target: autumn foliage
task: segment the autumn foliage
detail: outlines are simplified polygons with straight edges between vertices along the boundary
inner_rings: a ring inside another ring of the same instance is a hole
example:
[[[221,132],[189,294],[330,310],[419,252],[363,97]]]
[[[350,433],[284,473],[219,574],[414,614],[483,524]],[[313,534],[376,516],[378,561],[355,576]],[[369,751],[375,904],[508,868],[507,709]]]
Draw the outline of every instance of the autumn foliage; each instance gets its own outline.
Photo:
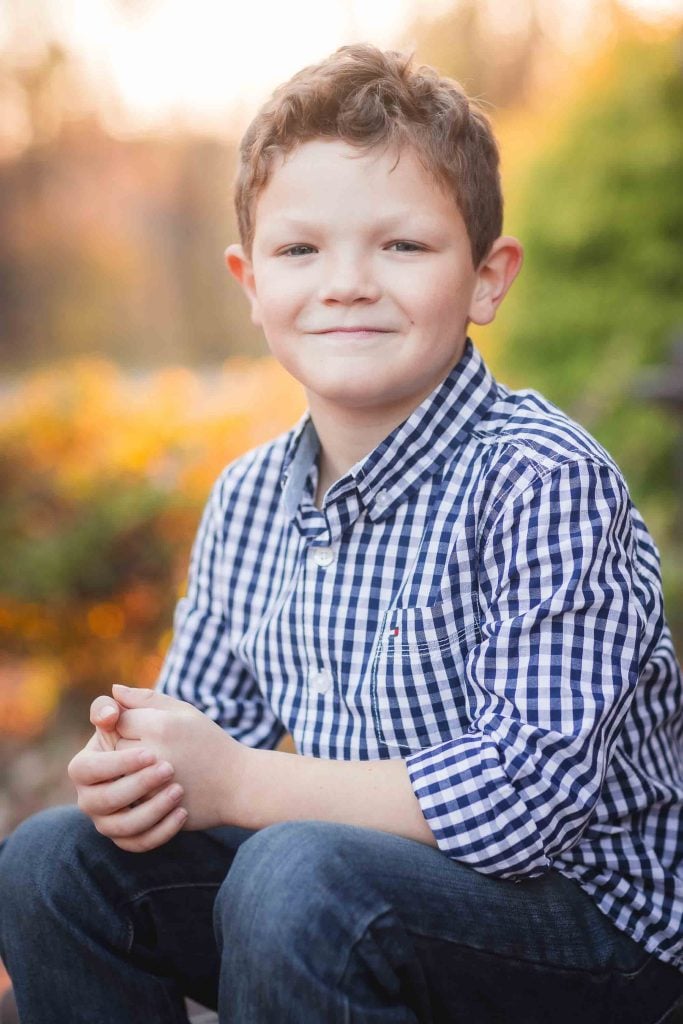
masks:
[[[0,390],[0,734],[29,738],[42,732],[66,694],[94,695],[119,680],[148,686],[156,678],[169,638],[173,607],[184,587],[190,546],[209,487],[227,461],[287,428],[304,409],[299,390],[271,360],[236,358],[216,367],[225,354],[261,351],[243,299],[224,271],[222,247],[236,237],[229,201],[235,142],[181,134],[117,141],[97,121],[70,122],[63,111],[45,117],[55,90],[50,76],[69,62],[54,52],[41,72],[0,76],[0,101],[20,97],[31,130],[24,148],[0,160],[0,368],[23,375]],[[419,56],[494,101],[507,195],[507,229],[521,237],[527,248],[526,268],[491,331],[477,340],[500,380],[515,386],[536,386],[588,427],[621,464],[662,553],[668,607],[678,642],[683,642],[683,547],[680,540],[679,419],[636,396],[647,371],[666,364],[671,336],[683,323],[679,243],[681,228],[681,114],[680,37],[675,27],[648,34],[629,24],[569,69],[564,93],[542,25],[532,16],[522,34],[490,41],[484,5],[468,0],[418,31]],[[215,368],[146,370],[168,360]],[[68,358],[88,351],[107,352],[112,360]],[[508,62],[490,59],[504,44]]]
[[[0,731],[28,736],[43,730],[65,690],[76,689],[87,695],[105,691],[117,680],[149,686],[155,681],[168,641],[174,603],[184,589],[190,547],[204,500],[215,477],[227,462],[289,426],[304,409],[299,390],[271,360],[232,361],[206,377],[179,367],[133,378],[102,359],[72,363],[30,375],[5,397],[0,414],[0,540],[4,563],[0,615]]]

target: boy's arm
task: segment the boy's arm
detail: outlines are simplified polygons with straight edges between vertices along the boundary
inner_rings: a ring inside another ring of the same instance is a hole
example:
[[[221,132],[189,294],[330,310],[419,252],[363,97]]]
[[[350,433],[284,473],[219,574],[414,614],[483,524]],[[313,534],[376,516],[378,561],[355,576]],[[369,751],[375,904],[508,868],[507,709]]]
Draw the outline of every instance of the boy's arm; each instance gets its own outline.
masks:
[[[289,819],[323,819],[376,828],[437,845],[449,856],[500,877],[525,877],[545,871],[554,857],[578,841],[598,799],[614,744],[637,682],[645,600],[654,616],[660,594],[652,563],[647,595],[632,572],[629,500],[619,475],[607,466],[577,460],[546,474],[506,500],[481,544],[481,641],[468,660],[466,685],[472,696],[473,719],[468,732],[400,761],[350,762],[324,760],[244,747],[190,707],[178,718],[177,708],[158,704],[170,699],[152,691],[116,691],[117,699],[131,708],[122,718],[123,744],[144,745],[174,763],[179,781],[189,785],[190,828],[230,822],[254,828]],[[197,721],[181,721],[190,711]]]
[[[612,467],[577,459],[536,478],[505,498],[481,543],[481,642],[470,652],[465,685],[471,695],[472,721],[468,732],[402,760],[348,763],[254,752],[252,773],[245,777],[247,815],[253,828],[287,817],[319,817],[376,827],[439,845],[447,855],[495,875],[518,877],[543,872],[555,856],[578,841],[598,799],[614,744],[637,682],[643,628],[642,583],[633,573],[630,502],[622,480]],[[654,573],[648,598],[655,607],[660,596]]]
[[[436,846],[436,839],[425,819],[412,787],[405,763],[401,760],[363,761],[328,760],[268,750],[251,750],[249,770],[243,774],[244,784],[239,797],[238,816],[243,827],[257,829],[280,821],[295,820],[324,820],[377,829]]]
[[[218,479],[207,502],[193,547],[186,597],[179,602],[175,615],[173,643],[167,654],[157,687],[160,692],[185,699],[246,744],[274,747],[285,731],[263,698],[255,682],[233,656],[221,596],[226,584],[220,579],[223,568],[222,548],[226,505],[229,501],[231,466]],[[118,738],[118,704],[105,695],[92,702],[90,719],[97,731],[88,743],[70,762],[68,773],[77,790],[79,804],[104,835],[140,836],[147,849],[169,840],[186,820],[178,805],[183,795],[173,778],[175,766],[166,764],[167,773],[162,776],[163,766],[128,769],[124,780],[118,759],[101,755],[111,751]],[[100,717],[109,708],[111,717]]]
[[[498,877],[526,877],[543,873],[556,857],[579,841],[599,799],[609,762],[639,677],[639,666],[653,640],[653,626],[661,616],[661,595],[654,547],[634,571],[631,503],[619,473],[608,465],[579,458],[519,484],[499,504],[480,541],[481,642],[470,651],[465,682],[473,718],[467,732],[402,760],[347,763],[305,758],[293,759],[255,750],[252,772],[245,776],[245,823],[254,827],[293,817],[323,818],[379,828],[436,844],[449,856]]]
[[[610,761],[644,664],[661,626],[661,590],[655,547],[635,553],[631,502],[619,472],[608,464],[578,457],[550,470],[525,475],[494,508],[480,538],[480,642],[470,653],[465,669],[472,719],[467,733],[406,758],[412,786],[439,847],[450,857],[497,877],[526,878],[547,871],[554,859],[579,842],[600,797]]]
[[[578,459],[535,479],[505,499],[480,544],[481,641],[472,651],[465,670],[473,717],[467,732],[402,760],[366,762],[331,761],[240,747],[213,760],[212,782],[220,791],[221,818],[253,828],[295,818],[324,819],[381,829],[437,845],[450,857],[500,877],[522,877],[542,873],[556,856],[579,840],[599,797],[611,754],[637,681],[645,602],[656,619],[659,594],[653,555],[648,594],[643,594],[643,575],[635,576],[631,563],[632,538],[629,500],[619,475],[609,467]],[[129,719],[127,735],[148,739],[138,720]],[[172,757],[181,777],[183,772],[177,753]],[[134,690],[134,703],[146,699]]]
[[[233,739],[194,707],[154,691],[116,686],[113,694],[123,710],[118,722],[117,755],[143,750],[151,751],[159,763],[173,764],[176,782],[183,786],[183,805],[189,813],[185,828],[200,829],[229,824],[255,829],[281,821],[301,819],[327,820],[379,829],[435,845],[411,787],[403,761],[331,761],[278,751],[250,748]],[[145,836],[131,829],[145,807],[130,808],[126,799],[131,780],[123,778],[108,788],[107,798],[111,799],[113,790],[118,810],[100,824],[100,829],[125,849],[138,852],[155,846],[154,835]],[[103,794],[84,793],[81,807],[93,816],[99,808]],[[89,770],[100,772],[99,759],[91,754]]]
[[[218,479],[207,502],[192,550],[186,596],[179,601],[175,612],[173,640],[155,688],[160,692],[193,704],[233,736],[250,747],[274,747],[286,731],[264,698],[256,682],[245,666],[236,659],[232,647],[227,608],[234,593],[233,582],[229,575],[230,560],[224,556],[226,521],[238,535],[242,521],[232,515],[233,469],[232,465]]]

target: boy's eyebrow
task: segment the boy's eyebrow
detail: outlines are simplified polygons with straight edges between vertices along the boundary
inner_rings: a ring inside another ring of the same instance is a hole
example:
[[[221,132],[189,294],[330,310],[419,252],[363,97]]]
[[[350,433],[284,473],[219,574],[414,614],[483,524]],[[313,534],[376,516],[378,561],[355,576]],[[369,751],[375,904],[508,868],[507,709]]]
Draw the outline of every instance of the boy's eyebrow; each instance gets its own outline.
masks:
[[[376,220],[371,220],[366,226],[371,230],[384,231],[396,226],[402,226],[409,217],[414,225],[419,227],[421,222],[426,225],[436,224],[437,218],[432,215],[416,211],[415,207],[406,205]],[[283,214],[269,218],[267,224],[264,225],[263,233],[267,235],[282,231],[308,232],[325,229],[325,223],[315,218],[296,215]]]

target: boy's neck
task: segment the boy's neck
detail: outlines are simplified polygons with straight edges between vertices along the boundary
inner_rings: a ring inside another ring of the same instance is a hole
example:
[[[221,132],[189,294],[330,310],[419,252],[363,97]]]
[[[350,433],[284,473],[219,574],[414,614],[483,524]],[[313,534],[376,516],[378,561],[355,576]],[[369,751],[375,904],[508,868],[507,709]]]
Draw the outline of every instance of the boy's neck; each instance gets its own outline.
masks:
[[[312,421],[320,443],[318,466],[318,483],[314,502],[320,509],[326,491],[356,464],[367,456],[418,408],[443,382],[463,357],[467,339],[464,333],[462,342],[453,352],[450,364],[443,368],[437,379],[425,382],[423,391],[410,389],[405,396],[396,396],[393,402],[356,406],[328,399],[305,388]]]
[[[341,411],[336,407],[330,408],[318,399],[311,401],[309,396],[310,413],[320,442],[320,451],[318,465],[318,485],[314,502],[320,509],[325,494],[330,487],[357,463],[369,454],[401,423],[405,421],[414,409],[399,408],[390,412],[384,409],[378,411],[350,409]]]

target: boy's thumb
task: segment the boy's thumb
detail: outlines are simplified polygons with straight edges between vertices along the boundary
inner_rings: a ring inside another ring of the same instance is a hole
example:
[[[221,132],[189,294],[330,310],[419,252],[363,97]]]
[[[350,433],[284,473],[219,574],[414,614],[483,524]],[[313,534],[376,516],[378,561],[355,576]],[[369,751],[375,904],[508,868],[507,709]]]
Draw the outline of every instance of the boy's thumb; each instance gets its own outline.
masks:
[[[93,725],[99,729],[106,730],[111,730],[115,729],[119,715],[119,705],[109,697],[100,696],[93,701],[90,708],[90,720]]]
[[[118,737],[118,732],[114,729],[107,731],[99,726],[96,726],[96,733],[99,740],[99,749],[104,750],[115,750]]]
[[[113,684],[112,691],[114,697],[120,705],[130,709],[143,708],[162,708],[177,707],[178,702],[173,698],[148,688],[127,687],[121,684]]]

